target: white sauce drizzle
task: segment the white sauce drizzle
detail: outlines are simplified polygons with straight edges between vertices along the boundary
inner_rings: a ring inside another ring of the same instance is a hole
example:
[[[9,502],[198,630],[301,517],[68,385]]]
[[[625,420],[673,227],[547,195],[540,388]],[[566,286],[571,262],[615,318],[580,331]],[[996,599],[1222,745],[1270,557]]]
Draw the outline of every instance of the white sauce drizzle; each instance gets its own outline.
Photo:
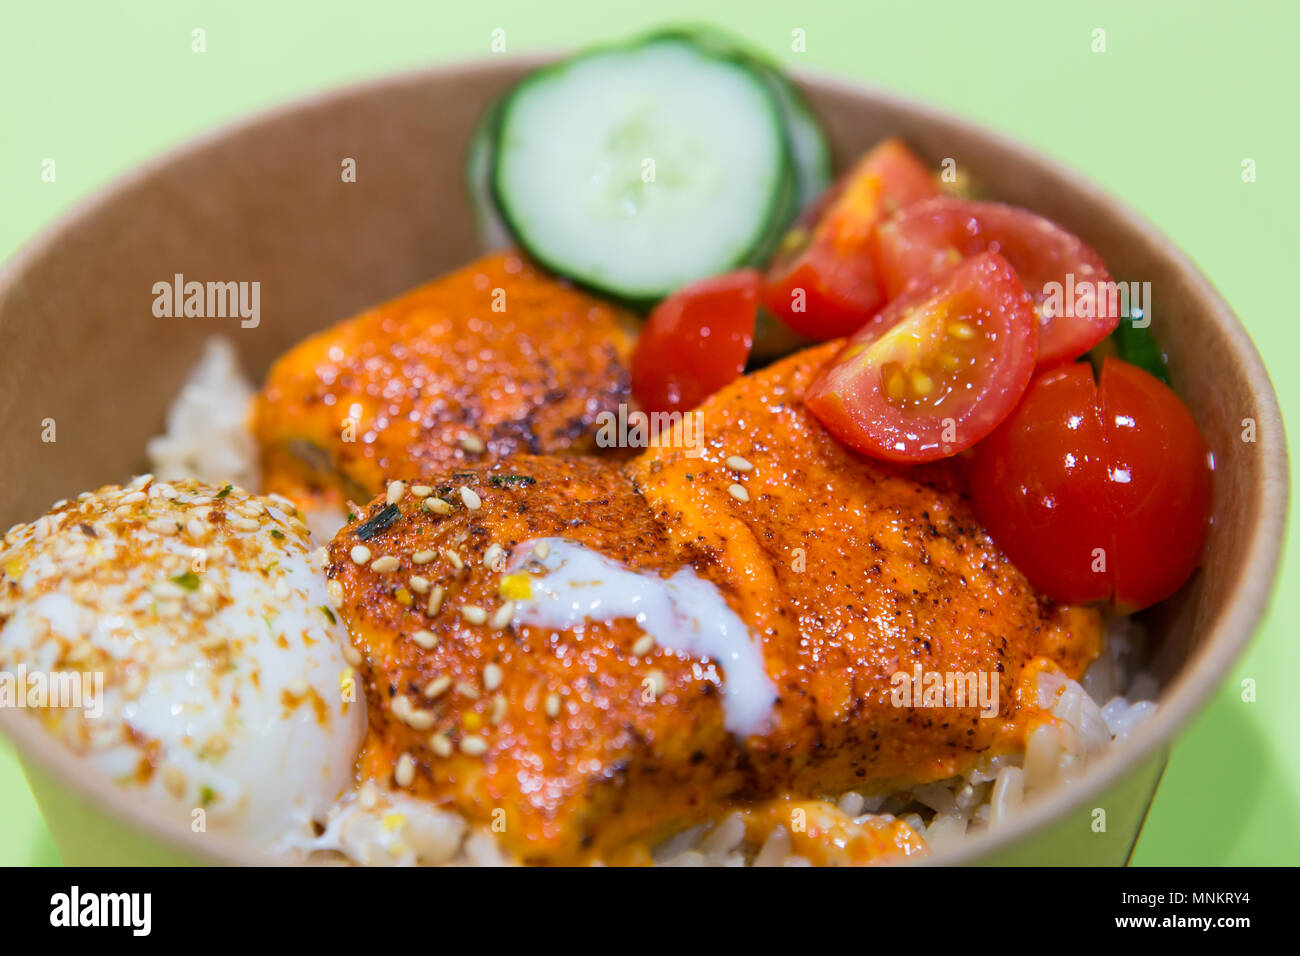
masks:
[[[530,558],[546,570],[531,579],[532,599],[516,602],[515,623],[558,630],[569,630],[586,621],[634,620],[661,647],[693,656],[710,658],[723,668],[722,686],[725,727],[736,735],[749,736],[762,730],[776,698],[776,688],[765,672],[761,647],[713,584],[698,577],[690,567],[684,567],[667,579],[654,572],[636,572],[580,544],[556,537],[524,541],[513,551],[508,570],[518,570]],[[545,558],[539,560],[532,549],[543,542],[550,548]]]

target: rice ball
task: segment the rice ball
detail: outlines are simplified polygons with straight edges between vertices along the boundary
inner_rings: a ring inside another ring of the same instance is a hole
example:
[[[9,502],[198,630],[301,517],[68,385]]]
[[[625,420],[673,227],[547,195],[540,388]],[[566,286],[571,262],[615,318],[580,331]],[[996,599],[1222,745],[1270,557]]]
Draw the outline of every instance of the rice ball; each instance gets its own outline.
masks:
[[[351,663],[359,661],[330,602],[320,558],[297,511],[284,499],[256,497],[232,486],[188,481],[165,483],[146,475],[125,486],[109,486],[56,505],[47,515],[6,533],[0,555],[0,693],[8,692],[95,771],[140,794],[185,824],[232,831],[265,848],[319,819],[354,782],[354,764],[365,726],[364,697]]]

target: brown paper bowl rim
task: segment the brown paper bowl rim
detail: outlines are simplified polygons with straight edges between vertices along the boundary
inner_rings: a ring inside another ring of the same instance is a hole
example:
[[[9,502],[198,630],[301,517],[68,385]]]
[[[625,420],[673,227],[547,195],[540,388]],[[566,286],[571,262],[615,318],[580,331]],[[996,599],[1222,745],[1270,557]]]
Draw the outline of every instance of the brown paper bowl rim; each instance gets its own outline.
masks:
[[[997,132],[903,96],[868,85],[801,71],[795,73],[801,84],[860,100],[867,109],[877,103],[910,113],[930,124],[952,127],[1024,157],[1034,165],[1051,171],[1091,204],[1104,208],[1108,219],[1137,234],[1170,259],[1227,340],[1260,408],[1259,432],[1281,440],[1259,443],[1262,465],[1254,491],[1260,503],[1237,586],[1225,601],[1204,645],[1183,663],[1176,678],[1163,690],[1157,712],[1133,732],[1129,739],[1094,762],[1081,778],[1027,804],[1013,821],[966,839],[953,849],[937,851],[919,862],[929,865],[971,864],[1033,836],[1052,821],[1078,810],[1163,747],[1205,706],[1241,656],[1264,613],[1273,592],[1286,524],[1289,464],[1281,415],[1274,389],[1258,351],[1232,309],[1194,263],[1148,221],[1067,166]],[[240,131],[276,122],[299,111],[324,108],[350,98],[466,74],[498,72],[504,62],[513,67],[530,67],[554,60],[555,53],[469,60],[358,81],[263,109],[172,147],[81,198],[10,256],[0,273],[0,298],[23,283],[26,265],[66,239],[79,222],[92,216],[115,194],[148,178],[157,170]],[[278,862],[232,834],[193,834],[182,821],[159,817],[135,794],[85,771],[77,757],[54,742],[37,721],[0,710],[0,727],[13,742],[24,764],[42,772],[103,811],[164,846],[196,859],[225,864],[263,865]]]

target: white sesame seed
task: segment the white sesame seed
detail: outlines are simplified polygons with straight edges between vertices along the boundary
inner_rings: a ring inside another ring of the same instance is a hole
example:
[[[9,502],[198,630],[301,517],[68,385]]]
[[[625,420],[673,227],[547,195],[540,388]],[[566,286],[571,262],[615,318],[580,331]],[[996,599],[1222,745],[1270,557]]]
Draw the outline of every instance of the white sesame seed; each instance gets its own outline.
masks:
[[[412,562],[417,565],[422,565],[431,562],[436,556],[435,552],[430,550],[423,550],[412,554]]]
[[[431,616],[436,615],[441,607],[445,592],[445,588],[441,586],[436,586],[430,592],[426,607],[426,613]]]
[[[430,746],[434,753],[441,758],[445,758],[451,755],[453,751],[453,746],[449,737],[444,733],[436,733],[430,739]]]
[[[351,560],[357,565],[365,565],[370,561],[371,553],[369,549],[363,545],[356,545],[351,549],[350,554]]]
[[[347,663],[354,668],[359,666],[363,663],[363,659],[361,655],[353,645],[346,642],[343,646],[343,655]]]
[[[486,611],[482,608],[475,605],[465,605],[460,608],[460,612],[465,621],[472,624],[480,625],[486,622],[487,617]]]
[[[425,697],[430,700],[435,699],[447,691],[453,685],[453,679],[446,675],[442,675],[429,682],[424,688],[422,692]]]
[[[728,490],[729,494],[735,499],[742,502],[746,502],[750,501],[748,491],[742,485],[736,484],[732,484]]]
[[[130,700],[136,699],[143,692],[145,685],[145,676],[138,670],[133,669],[129,673],[122,690],[123,696]]]
[[[475,491],[466,486],[462,486],[459,490],[461,499],[465,506],[470,510],[478,510],[481,506],[481,498]]]
[[[451,513],[452,509],[450,503],[437,496],[426,498],[423,505],[424,509],[429,512],[440,515],[446,515]]]
[[[415,730],[423,731],[431,729],[434,723],[434,718],[433,713],[423,710],[411,708],[402,721]]]
[[[548,543],[544,541],[536,544],[532,550],[534,555],[541,560],[545,560],[550,552],[550,547]]]
[[[651,681],[654,694],[656,698],[662,695],[666,688],[666,678],[662,671],[656,669],[650,671],[647,675],[646,679]]]
[[[420,594],[426,594],[430,587],[430,582],[426,577],[415,575],[410,578],[408,583],[411,591]]]
[[[147,496],[143,491],[134,491],[122,497],[119,503],[123,505],[128,505],[138,503],[146,500]]]
[[[420,629],[411,634],[411,638],[417,645],[429,651],[438,645],[438,638],[430,631],[426,629]]]
[[[485,739],[480,736],[474,735],[470,735],[463,738],[460,743],[460,748],[463,753],[470,756],[479,756],[487,752],[488,745]]]
[[[273,587],[273,592],[276,598],[280,600],[287,600],[290,595],[290,587],[287,581],[283,578],[278,578]]]
[[[503,694],[496,694],[492,701],[492,708],[489,717],[490,722],[495,725],[500,723],[506,716],[508,709],[507,697]]]
[[[370,569],[377,573],[389,573],[397,570],[400,566],[400,562],[398,558],[386,555],[375,559],[370,565]]]
[[[483,682],[485,690],[489,692],[497,690],[501,685],[504,675],[501,667],[494,663],[488,663],[483,670]]]
[[[472,700],[477,700],[481,696],[477,688],[471,683],[464,681],[456,683],[455,687],[458,694]]]
[[[164,785],[170,795],[178,800],[184,795],[186,788],[186,779],[181,770],[173,766],[168,766],[162,776]]]
[[[458,441],[459,447],[466,452],[473,454],[481,454],[486,450],[484,442],[477,436],[471,434],[467,434],[460,437]]]
[[[511,621],[514,615],[515,605],[513,601],[507,601],[500,606],[494,614],[491,621],[491,626],[496,629],[504,629]]]
[[[409,488],[412,495],[419,498],[426,498],[431,494],[433,489],[427,485],[413,485]]]
[[[336,579],[330,579],[326,586],[327,594],[333,605],[337,608],[341,607],[344,600],[344,594],[342,584]]]
[[[229,523],[237,530],[249,532],[257,531],[261,526],[260,522],[252,518],[241,517],[233,520]]]
[[[549,718],[553,718],[557,717],[560,711],[561,703],[561,696],[557,693],[550,693],[547,697],[545,703],[545,712]]]
[[[752,471],[754,466],[745,458],[738,456],[732,456],[727,458],[725,463],[730,469],[742,472],[748,472]]]
[[[403,753],[398,759],[394,777],[396,783],[401,787],[408,787],[414,782],[415,766],[413,758],[407,753]]]
[[[405,493],[406,487],[403,481],[398,480],[394,480],[387,485],[386,498],[386,503],[390,505],[398,503],[402,498]]]
[[[649,654],[655,647],[655,640],[652,636],[647,634],[638,639],[633,646],[632,651],[634,655],[640,657]]]
[[[456,570],[462,570],[465,565],[463,560],[457,552],[448,549],[444,551],[444,555]]]

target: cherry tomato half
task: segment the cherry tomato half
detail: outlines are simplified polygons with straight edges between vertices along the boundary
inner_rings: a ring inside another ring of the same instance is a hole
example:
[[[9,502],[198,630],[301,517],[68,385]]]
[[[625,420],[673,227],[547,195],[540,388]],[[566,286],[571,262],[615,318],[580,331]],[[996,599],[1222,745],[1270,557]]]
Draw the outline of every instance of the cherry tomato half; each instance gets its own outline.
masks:
[[[999,545],[1035,587],[1056,600],[1071,603],[1110,600],[1126,610],[1139,610],[1174,594],[1198,565],[1209,521],[1211,481],[1206,444],[1185,405],[1165,384],[1137,367],[1108,356],[1096,385],[1090,365],[1077,363],[1049,370],[1037,377],[1012,415],[975,449],[970,468],[970,495],[977,514]]]
[[[873,250],[886,296],[893,297],[916,283],[926,282],[961,259],[991,249],[1010,261],[1033,299],[1040,318],[1038,365],[1044,367],[1075,359],[1113,332],[1120,318],[1117,291],[1101,257],[1077,237],[1036,213],[1004,204],[939,197],[906,207],[881,224],[873,239]]]
[[[762,291],[762,304],[792,329],[810,338],[822,340],[853,333],[883,306],[885,299],[870,252],[870,240],[877,224],[896,210],[938,192],[932,174],[900,140],[893,138],[881,142],[848,171],[789,233],[768,272]]]
[[[805,404],[830,432],[855,450],[875,458],[900,462],[921,462],[946,457],[970,446],[993,430],[1014,407],[1027,386],[1033,371],[1037,326],[1030,298],[1010,265],[995,253],[984,253],[962,262],[929,288],[915,290],[894,301],[858,332],[823,372],[804,396]]]
[[[695,407],[707,397],[742,374],[752,345],[758,303],[759,273],[751,268],[692,283],[662,301],[654,310],[641,333],[632,357],[632,389],[645,411],[684,411]]]

